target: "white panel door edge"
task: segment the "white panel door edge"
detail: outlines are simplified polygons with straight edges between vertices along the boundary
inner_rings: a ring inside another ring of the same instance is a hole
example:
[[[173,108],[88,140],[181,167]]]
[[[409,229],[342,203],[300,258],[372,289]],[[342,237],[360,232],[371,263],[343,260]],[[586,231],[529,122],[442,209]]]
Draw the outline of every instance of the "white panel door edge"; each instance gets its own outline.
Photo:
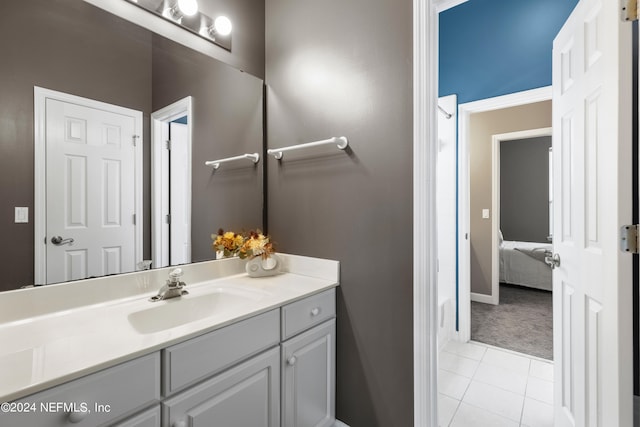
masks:
[[[170,127],[171,140],[170,171],[170,215],[171,219],[170,228],[170,261],[172,265],[191,263],[191,146],[189,136],[189,125],[171,122]]]
[[[633,421],[632,400],[633,391],[632,332],[632,257],[619,251],[618,236],[620,227],[631,222],[632,70],[632,44],[631,23],[621,21],[618,1],[581,0],[555,39],[553,49],[553,94],[554,250],[561,262],[553,271],[555,415],[555,426],[631,426]]]
[[[438,313],[439,325],[438,345],[441,349],[453,336],[455,332],[456,264],[456,147],[457,98],[456,94],[438,98],[438,105],[446,112],[438,111],[438,147],[436,167],[436,210],[438,253],[438,308],[444,312]],[[446,116],[445,112],[451,115]]]

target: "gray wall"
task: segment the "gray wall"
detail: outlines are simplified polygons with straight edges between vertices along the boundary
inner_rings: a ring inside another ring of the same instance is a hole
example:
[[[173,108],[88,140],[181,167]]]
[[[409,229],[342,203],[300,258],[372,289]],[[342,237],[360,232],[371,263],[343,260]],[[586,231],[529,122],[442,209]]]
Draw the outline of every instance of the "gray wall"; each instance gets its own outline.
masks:
[[[479,113],[472,114],[470,120],[470,139],[469,143],[470,157],[470,233],[471,255],[470,266],[471,292],[491,295],[492,259],[491,245],[494,238],[491,229],[491,219],[482,219],[482,209],[490,209],[492,205],[492,136],[496,134],[551,127],[551,101],[545,101],[521,106]]]
[[[500,145],[500,226],[505,240],[510,240],[534,242],[546,242],[549,231],[549,150],[551,146],[551,136],[506,141],[502,141]]]
[[[202,12],[213,18],[222,15],[229,17],[233,24],[232,49],[230,53],[222,49],[216,49],[221,54],[214,56],[225,63],[263,79],[265,70],[265,46],[264,42],[265,26],[265,0],[199,0],[198,4]]]
[[[412,6],[411,0],[366,0],[310,2],[266,0],[266,70],[269,147],[277,147],[343,135],[349,138],[350,150],[344,153],[332,147],[296,154],[286,152],[284,161],[268,160],[268,198],[269,232],[282,252],[340,260],[341,264],[341,285],[338,290],[337,337],[337,416],[352,427],[411,426],[413,422],[412,270]]]
[[[108,14],[81,1],[24,0],[19,2],[3,2],[0,18],[0,49],[2,64],[0,68],[0,194],[3,203],[0,212],[0,229],[9,245],[0,245],[0,259],[12,267],[6,271],[0,283],[0,290],[6,290],[33,283],[34,232],[33,225],[34,176],[33,87],[39,86],[141,110],[147,116],[151,109],[151,82],[148,78],[151,70],[150,34],[118,19],[104,19]],[[29,206],[30,223],[26,224],[14,224],[14,206]]]
[[[205,165],[205,161],[257,152],[262,155],[263,143],[263,82],[257,78],[194,51],[188,50],[173,42],[154,35],[153,68],[153,111],[158,110],[186,96],[193,96],[193,109],[192,194],[192,261],[211,260],[213,255],[211,235],[221,229],[239,231],[263,227],[263,159],[256,165],[249,161],[223,165],[217,171]]]

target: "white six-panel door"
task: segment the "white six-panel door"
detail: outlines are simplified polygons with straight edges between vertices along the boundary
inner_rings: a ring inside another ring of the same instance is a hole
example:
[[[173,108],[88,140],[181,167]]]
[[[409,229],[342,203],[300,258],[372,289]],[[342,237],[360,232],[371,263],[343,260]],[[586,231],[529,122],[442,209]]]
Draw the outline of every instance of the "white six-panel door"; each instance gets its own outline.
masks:
[[[46,283],[53,283],[118,273],[134,271],[136,263],[134,214],[136,210],[134,177],[135,171],[135,151],[133,141],[135,133],[135,119],[131,116],[47,98],[46,110]],[[54,244],[51,239],[58,236],[63,239],[63,244]]]
[[[618,1],[600,0],[581,0],[554,42],[553,58],[554,252],[559,256],[560,265],[553,271],[555,392],[555,423],[556,427],[573,426],[632,426],[632,321],[631,256],[618,250],[618,230],[631,220],[631,24],[621,21]]]

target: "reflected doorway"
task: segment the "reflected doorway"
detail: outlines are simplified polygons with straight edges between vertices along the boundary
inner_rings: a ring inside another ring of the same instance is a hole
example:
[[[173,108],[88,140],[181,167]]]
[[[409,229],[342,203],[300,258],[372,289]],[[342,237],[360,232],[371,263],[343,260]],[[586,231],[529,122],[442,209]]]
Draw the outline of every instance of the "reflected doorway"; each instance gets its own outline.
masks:
[[[193,118],[191,97],[187,97],[151,114],[152,124],[152,254],[151,267],[155,268],[183,264],[191,262],[191,203],[192,173],[192,130]]]

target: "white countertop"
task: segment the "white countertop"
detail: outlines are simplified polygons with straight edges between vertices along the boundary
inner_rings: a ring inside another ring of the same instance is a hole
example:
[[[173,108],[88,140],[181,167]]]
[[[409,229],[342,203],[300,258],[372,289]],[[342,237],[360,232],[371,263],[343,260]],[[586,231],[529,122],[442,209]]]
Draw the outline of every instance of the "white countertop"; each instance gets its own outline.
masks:
[[[239,273],[243,264],[240,260],[225,260],[182,266],[189,295],[179,297],[186,300],[193,299],[216,290],[233,289],[246,290],[259,297],[248,300],[238,307],[213,313],[206,318],[157,332],[145,334],[137,331],[129,322],[128,317],[131,313],[165,304],[177,303],[176,299],[150,303],[147,298],[156,294],[162,282],[154,286],[140,287],[139,282],[149,283],[149,277],[158,278],[169,269],[133,273],[128,275],[89,280],[22,291],[0,294],[0,311],[9,305],[31,304],[33,312],[30,317],[5,316],[0,327],[0,402],[15,400],[45,389],[166,347],[336,286],[339,281],[339,262],[279,254],[283,260],[284,272],[276,276],[261,278],[251,278],[245,273]],[[107,294],[112,294],[111,287],[119,287],[118,298],[95,300],[96,285]],[[75,291],[73,302],[62,302],[55,300],[56,296],[67,297],[69,291]],[[47,311],[43,297],[50,299],[50,305],[56,309]],[[202,279],[197,282],[189,282],[188,277]],[[87,293],[87,301],[82,294]]]

